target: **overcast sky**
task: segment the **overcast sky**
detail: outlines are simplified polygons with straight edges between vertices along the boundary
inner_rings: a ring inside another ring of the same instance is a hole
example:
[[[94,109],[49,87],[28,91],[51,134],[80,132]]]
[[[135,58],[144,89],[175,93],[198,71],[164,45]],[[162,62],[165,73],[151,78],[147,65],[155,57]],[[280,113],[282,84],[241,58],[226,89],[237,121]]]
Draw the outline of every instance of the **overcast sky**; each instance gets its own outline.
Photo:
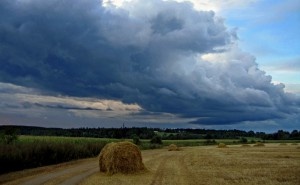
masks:
[[[120,127],[124,122],[126,126],[140,126],[170,128],[186,127],[192,128],[237,129],[272,132],[280,129],[289,130],[300,129],[300,2],[296,0],[250,0],[246,1],[232,0],[199,1],[167,0],[117,0],[109,1],[91,0],[87,1],[79,0],[66,1],[58,0],[1,0],[0,5],[0,125],[29,125],[51,127]]]

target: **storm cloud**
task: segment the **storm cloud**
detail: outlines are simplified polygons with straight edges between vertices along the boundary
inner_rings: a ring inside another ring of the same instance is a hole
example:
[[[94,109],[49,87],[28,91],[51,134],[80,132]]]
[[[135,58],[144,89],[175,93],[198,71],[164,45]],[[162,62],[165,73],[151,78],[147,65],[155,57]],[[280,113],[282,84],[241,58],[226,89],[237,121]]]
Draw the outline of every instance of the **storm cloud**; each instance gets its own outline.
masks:
[[[283,84],[273,85],[272,78],[259,69],[254,57],[240,50],[237,45],[237,37],[235,31],[227,28],[222,18],[216,16],[213,11],[196,11],[191,3],[158,0],[146,1],[136,0],[125,4],[121,7],[105,6],[98,0],[85,1],[79,0],[68,1],[54,0],[43,1],[37,0],[5,0],[0,2],[0,82],[4,82],[37,89],[49,94],[61,94],[66,96],[89,97],[120,101],[126,104],[137,104],[145,111],[157,113],[169,113],[185,118],[193,118],[195,124],[229,124],[247,121],[262,121],[272,119],[282,119],[295,114],[299,114],[300,98],[292,94],[285,93]]]

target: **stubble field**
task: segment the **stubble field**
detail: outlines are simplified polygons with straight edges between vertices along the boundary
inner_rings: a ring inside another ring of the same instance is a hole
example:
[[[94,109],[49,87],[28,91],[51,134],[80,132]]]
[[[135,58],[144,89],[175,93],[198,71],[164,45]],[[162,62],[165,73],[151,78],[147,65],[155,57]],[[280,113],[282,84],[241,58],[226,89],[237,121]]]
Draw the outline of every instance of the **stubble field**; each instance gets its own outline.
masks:
[[[291,144],[283,145],[275,144],[268,144],[263,147],[241,147],[241,145],[232,145],[227,148],[218,148],[214,146],[186,147],[179,151],[169,151],[165,149],[150,150],[142,151],[143,161],[148,170],[139,174],[129,175],[116,174],[114,175],[109,175],[99,172],[98,163],[98,158],[93,158],[76,162],[67,163],[63,165],[52,166],[6,175],[13,180],[6,183],[11,185],[20,184],[28,184],[32,185],[39,184],[53,185],[58,184],[62,184],[69,185],[73,184],[88,185],[142,185],[168,185],[205,185],[209,184],[236,185],[255,185],[259,184],[268,185],[296,185],[300,183],[300,149],[299,145]]]

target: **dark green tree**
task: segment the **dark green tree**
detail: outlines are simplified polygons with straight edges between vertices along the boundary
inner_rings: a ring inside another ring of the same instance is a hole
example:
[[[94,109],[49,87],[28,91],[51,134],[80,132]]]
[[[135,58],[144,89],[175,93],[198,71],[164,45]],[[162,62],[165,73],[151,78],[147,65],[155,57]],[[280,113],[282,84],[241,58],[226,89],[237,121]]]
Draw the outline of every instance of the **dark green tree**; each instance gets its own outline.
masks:
[[[150,143],[155,144],[162,144],[162,139],[159,135],[155,135],[155,137],[154,135],[150,141]]]
[[[141,144],[141,140],[140,139],[137,135],[133,135],[132,137],[133,141],[134,144],[139,145]]]
[[[242,143],[247,143],[248,142],[247,138],[243,137],[240,139],[241,144]]]

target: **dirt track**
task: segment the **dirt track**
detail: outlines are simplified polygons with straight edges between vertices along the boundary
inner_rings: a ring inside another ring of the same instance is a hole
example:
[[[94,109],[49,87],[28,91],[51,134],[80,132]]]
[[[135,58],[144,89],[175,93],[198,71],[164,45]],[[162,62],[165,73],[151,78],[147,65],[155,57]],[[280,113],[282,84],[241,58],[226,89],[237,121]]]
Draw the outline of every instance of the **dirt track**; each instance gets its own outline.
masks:
[[[300,150],[295,147],[290,146],[282,147],[273,145],[262,148],[257,148],[253,147],[247,148],[243,148],[238,146],[222,149],[214,147],[201,147],[185,148],[181,151],[168,151],[166,149],[142,151],[143,160],[148,171],[139,174],[129,175],[116,174],[111,176],[99,172],[98,163],[97,158],[89,159],[85,161],[76,162],[72,164],[38,172],[36,174],[20,178],[16,176],[15,180],[5,183],[12,185],[18,184],[25,185],[38,185],[42,184],[49,185],[59,185],[57,184],[70,185],[76,184],[85,185],[108,185],[133,185],[137,184],[150,185],[185,185],[218,184],[283,184],[297,184],[300,179],[298,175],[300,172]]]

